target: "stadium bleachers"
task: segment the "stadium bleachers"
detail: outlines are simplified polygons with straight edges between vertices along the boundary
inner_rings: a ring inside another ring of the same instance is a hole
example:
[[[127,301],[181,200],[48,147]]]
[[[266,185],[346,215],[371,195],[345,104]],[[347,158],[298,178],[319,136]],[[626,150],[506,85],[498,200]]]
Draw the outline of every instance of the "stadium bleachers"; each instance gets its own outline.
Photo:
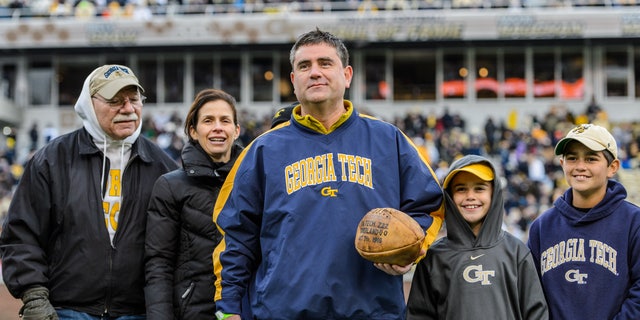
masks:
[[[195,1],[136,0],[0,0],[0,18],[43,18],[73,16],[87,17],[87,13],[96,16],[112,16],[115,11],[119,17],[133,17],[135,11],[142,7],[153,15],[212,14],[221,14],[240,13],[245,14],[287,12],[313,12],[406,10],[447,10],[470,9],[509,9],[513,10],[594,7],[599,7],[603,9],[614,9],[626,6],[637,6],[637,0],[372,0],[350,1],[245,1],[221,0]]]

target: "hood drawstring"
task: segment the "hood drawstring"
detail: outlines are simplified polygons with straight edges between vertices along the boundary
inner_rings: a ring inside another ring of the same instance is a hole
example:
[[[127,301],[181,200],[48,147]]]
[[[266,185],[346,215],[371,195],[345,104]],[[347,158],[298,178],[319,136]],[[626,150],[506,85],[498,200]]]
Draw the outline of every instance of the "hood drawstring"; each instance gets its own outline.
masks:
[[[126,143],[122,140],[120,151],[120,168],[118,180],[119,184],[120,198],[122,198],[123,194],[123,183],[122,178],[124,173],[125,165],[124,157],[125,153],[125,147]],[[101,184],[101,197],[104,202],[105,196],[105,181],[104,183],[106,172],[105,174],[106,167],[107,155],[107,143],[106,138],[103,142],[103,159],[102,163]]]
[[[100,183],[101,189],[101,193],[102,201],[106,200],[105,199],[105,189],[104,191],[105,186],[104,182],[105,176],[106,163],[107,155],[106,157],[107,149],[107,143],[105,138],[103,141],[103,159],[102,164],[101,181],[101,185]]]
[[[122,180],[124,172],[124,167],[125,169],[126,164],[124,156],[125,150],[125,141],[122,141],[121,145],[120,160],[121,158],[120,164],[119,179],[118,179],[120,186],[119,185],[120,191],[120,198],[122,199],[124,194],[123,192],[123,188],[124,184]]]

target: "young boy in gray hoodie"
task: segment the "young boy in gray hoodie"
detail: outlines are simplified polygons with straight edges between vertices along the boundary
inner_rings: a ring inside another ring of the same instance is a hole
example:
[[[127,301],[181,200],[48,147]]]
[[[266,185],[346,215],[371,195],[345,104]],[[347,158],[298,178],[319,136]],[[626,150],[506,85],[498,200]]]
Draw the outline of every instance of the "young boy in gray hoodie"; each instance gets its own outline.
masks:
[[[467,155],[454,162],[444,180],[446,237],[437,240],[429,249],[425,258],[416,266],[407,306],[407,319],[488,319],[548,319],[548,309],[530,251],[522,241],[502,229],[503,217],[505,213],[503,192],[494,167],[488,159],[475,155]]]

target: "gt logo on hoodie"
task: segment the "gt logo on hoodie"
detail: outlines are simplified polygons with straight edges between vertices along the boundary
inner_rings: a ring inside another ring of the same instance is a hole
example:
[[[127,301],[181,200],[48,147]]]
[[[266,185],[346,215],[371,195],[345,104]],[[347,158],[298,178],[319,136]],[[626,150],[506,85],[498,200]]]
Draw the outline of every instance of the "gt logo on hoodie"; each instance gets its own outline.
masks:
[[[495,271],[493,270],[484,271],[482,265],[470,265],[464,269],[463,273],[463,277],[466,282],[470,283],[474,283],[479,282],[483,285],[491,285],[491,282],[489,281],[489,277],[495,277]]]
[[[569,282],[575,282],[579,284],[586,284],[586,283],[585,279],[588,278],[588,274],[580,273],[579,269],[570,269],[572,270],[568,270],[565,274],[565,279]]]

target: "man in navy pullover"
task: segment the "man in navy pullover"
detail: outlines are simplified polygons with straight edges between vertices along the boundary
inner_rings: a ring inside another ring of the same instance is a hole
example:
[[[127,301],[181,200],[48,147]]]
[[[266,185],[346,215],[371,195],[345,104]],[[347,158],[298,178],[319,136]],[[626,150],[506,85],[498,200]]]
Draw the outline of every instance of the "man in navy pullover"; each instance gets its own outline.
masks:
[[[372,208],[390,207],[403,211],[417,220],[428,234],[422,248],[427,250],[442,225],[442,191],[431,169],[407,136],[391,124],[360,114],[350,101],[342,99],[354,72],[348,64],[348,53],[342,41],[323,31],[315,30],[301,36],[291,50],[292,80],[299,103],[293,110],[291,118],[254,140],[242,153],[224,184],[214,210],[214,219],[225,237],[213,254],[214,270],[216,274],[216,302],[218,319],[239,319],[243,297],[247,292],[251,302],[251,310],[257,319],[390,319],[404,319],[405,305],[402,274],[410,270],[411,264],[404,266],[371,263],[359,255],[353,245],[359,220]]]

